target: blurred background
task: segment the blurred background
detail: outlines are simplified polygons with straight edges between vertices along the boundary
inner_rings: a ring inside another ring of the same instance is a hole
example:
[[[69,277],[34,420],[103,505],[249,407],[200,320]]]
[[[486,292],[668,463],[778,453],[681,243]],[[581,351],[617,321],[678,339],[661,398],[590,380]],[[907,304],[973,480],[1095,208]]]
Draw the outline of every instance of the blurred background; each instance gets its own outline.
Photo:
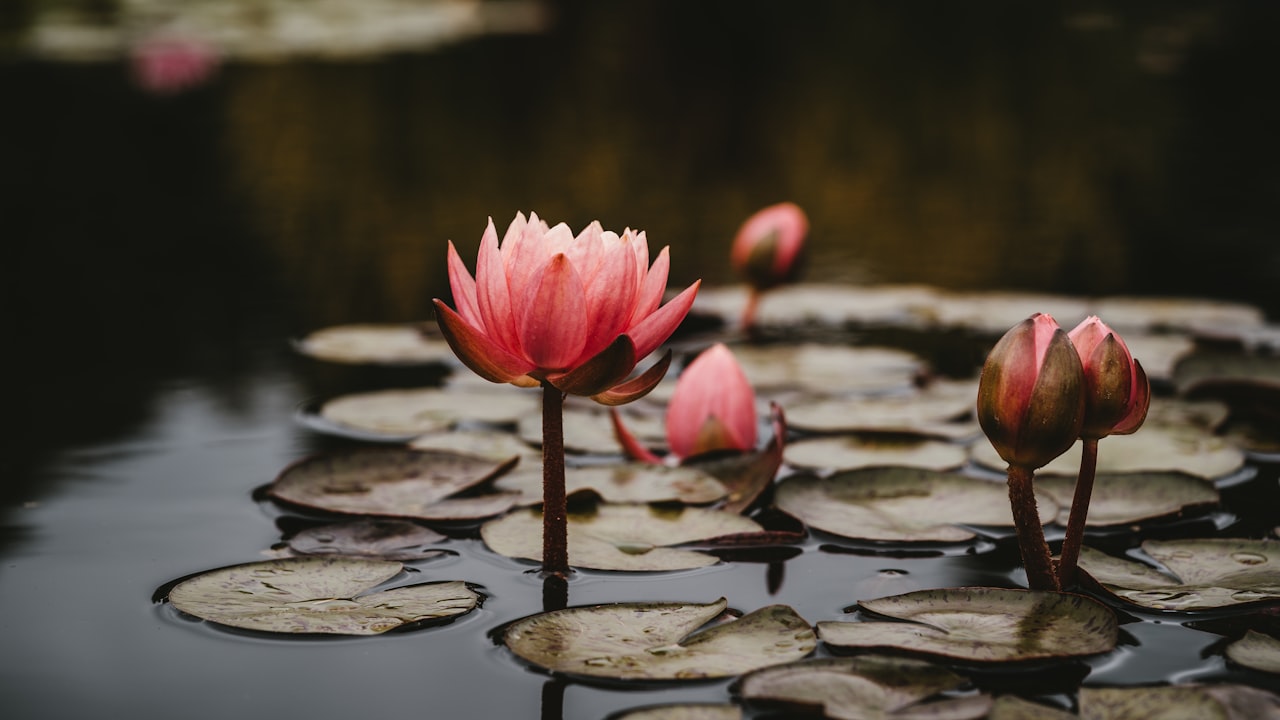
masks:
[[[426,320],[432,297],[447,296],[445,245],[451,238],[470,263],[488,216],[502,229],[516,212],[533,210],[551,221],[646,229],[652,246],[672,246],[672,284],[733,282],[725,260],[732,235],[749,212],[782,200],[796,201],[811,215],[811,280],[1106,294],[1166,294],[1246,300],[1280,316],[1280,111],[1274,86],[1280,4],[1263,0],[1211,2],[923,2],[683,0],[5,0],[0,6],[0,226],[5,245],[2,287],[11,361],[9,410],[22,420],[3,468],[28,471],[47,445],[112,438],[146,415],[155,392],[190,377],[212,386],[227,407],[249,402],[249,378],[283,364],[287,338],[333,323]]]

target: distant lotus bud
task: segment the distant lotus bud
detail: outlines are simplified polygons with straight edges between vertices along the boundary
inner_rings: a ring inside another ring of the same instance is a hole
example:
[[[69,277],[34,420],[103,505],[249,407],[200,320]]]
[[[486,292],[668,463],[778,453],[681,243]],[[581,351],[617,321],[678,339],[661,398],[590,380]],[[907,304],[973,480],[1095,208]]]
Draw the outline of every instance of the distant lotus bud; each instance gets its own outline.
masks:
[[[1070,332],[1069,336],[1080,357],[1086,380],[1086,408],[1081,437],[1096,439],[1115,434],[1129,434],[1135,432],[1145,420],[1150,400],[1150,388],[1148,379],[1140,364],[1133,358],[1123,339],[1096,316],[1091,316]]]
[[[731,262],[736,271],[746,279],[756,290],[761,291],[795,280],[799,274],[804,241],[809,229],[808,219],[802,209],[794,203],[784,202],[760,210],[746,220],[735,237],[731,252]]]
[[[144,39],[130,49],[130,58],[135,82],[145,91],[156,94],[174,94],[196,87],[208,81],[216,71],[220,62],[219,52],[214,46],[197,37],[165,36],[156,35]]]
[[[1079,437],[1084,417],[1086,385],[1082,364],[1068,336],[1050,316],[1037,313],[1008,331],[991,351],[982,370],[977,405],[979,424],[1000,456],[1012,466],[1033,470],[1042,467],[1071,447]]]

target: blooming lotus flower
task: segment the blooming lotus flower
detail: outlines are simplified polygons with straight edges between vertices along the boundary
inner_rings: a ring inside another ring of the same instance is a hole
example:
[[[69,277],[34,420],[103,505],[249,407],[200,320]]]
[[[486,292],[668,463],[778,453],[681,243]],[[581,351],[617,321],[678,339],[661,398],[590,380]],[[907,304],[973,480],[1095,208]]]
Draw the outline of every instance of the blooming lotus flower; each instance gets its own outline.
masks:
[[[1139,428],[1145,419],[1150,401],[1150,387],[1148,379],[1139,362],[1133,358],[1124,340],[1096,316],[1090,316],[1068,334],[1080,357],[1086,380],[1086,408],[1081,437],[1096,439],[1115,434],[1131,434]]]
[[[1068,336],[1050,316],[1037,313],[1008,331],[990,352],[981,374],[977,405],[979,424],[1002,458],[1012,466],[1033,470],[1043,466],[1064,452],[1079,438],[1085,411],[1085,379],[1081,362]]]
[[[801,253],[809,227],[808,220],[802,209],[794,203],[785,202],[761,209],[746,220],[736,235],[731,251],[731,263],[738,273],[744,276],[756,291],[762,291],[794,280],[799,273]]]
[[[718,450],[748,451],[755,448],[758,431],[754,392],[743,371],[730,350],[721,342],[699,354],[680,375],[666,414],[666,436],[672,455],[681,459]],[[613,419],[616,434],[625,451],[632,457],[649,462],[661,462],[659,458],[641,445],[626,429],[615,410]]]
[[[701,281],[696,282],[662,306],[669,266],[668,250],[664,247],[650,267],[646,234],[628,229],[620,236],[593,222],[575,237],[564,223],[551,227],[531,212],[528,219],[517,213],[500,244],[491,218],[482,237],[474,279],[467,270],[451,241],[448,250],[448,271],[457,311],[435,299],[439,323],[447,341],[464,364],[489,381],[523,386],[550,385],[565,393],[590,396],[605,404],[621,404],[646,394],[660,381],[670,363],[669,355],[636,379],[622,383],[641,359],[663,344],[687,314]]]

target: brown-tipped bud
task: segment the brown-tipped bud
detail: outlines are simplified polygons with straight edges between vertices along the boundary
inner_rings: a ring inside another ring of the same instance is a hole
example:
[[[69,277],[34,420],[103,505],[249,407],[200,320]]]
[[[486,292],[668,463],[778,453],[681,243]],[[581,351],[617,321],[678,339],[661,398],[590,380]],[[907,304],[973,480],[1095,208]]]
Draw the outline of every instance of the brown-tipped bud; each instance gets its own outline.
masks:
[[[1092,315],[1070,332],[1069,336],[1080,357],[1086,380],[1086,410],[1081,437],[1097,439],[1114,434],[1128,434],[1137,430],[1145,419],[1150,400],[1150,386],[1145,373],[1131,355],[1124,340],[1097,317]]]
[[[1012,466],[1033,470],[1043,466],[1067,450],[1079,438],[1085,411],[1085,380],[1081,362],[1067,335],[1049,315],[1035,314],[1006,333],[989,354],[981,375],[977,405],[979,424],[1000,456]]]

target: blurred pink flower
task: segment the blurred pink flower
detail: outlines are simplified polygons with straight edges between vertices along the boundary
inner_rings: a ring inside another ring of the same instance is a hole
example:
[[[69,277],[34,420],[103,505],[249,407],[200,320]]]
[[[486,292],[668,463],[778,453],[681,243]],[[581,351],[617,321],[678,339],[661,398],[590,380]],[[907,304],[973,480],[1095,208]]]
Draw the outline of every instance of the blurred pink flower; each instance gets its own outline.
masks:
[[[799,272],[801,254],[809,227],[807,216],[799,206],[789,201],[762,208],[746,220],[735,237],[730,256],[731,264],[758,292],[795,280]]]
[[[190,37],[155,35],[142,40],[130,49],[130,60],[133,78],[136,84],[145,91],[155,94],[167,95],[179,93],[207,82],[216,71],[220,63],[220,54],[214,46],[202,40]]]

